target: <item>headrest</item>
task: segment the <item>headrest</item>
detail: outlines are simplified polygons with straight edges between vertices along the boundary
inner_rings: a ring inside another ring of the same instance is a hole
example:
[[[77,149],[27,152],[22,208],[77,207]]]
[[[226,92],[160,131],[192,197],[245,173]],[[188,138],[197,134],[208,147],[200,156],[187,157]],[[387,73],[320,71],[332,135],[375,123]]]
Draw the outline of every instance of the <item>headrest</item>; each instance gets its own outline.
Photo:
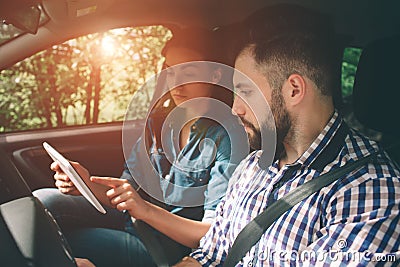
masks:
[[[366,46],[362,53],[357,69],[353,92],[353,98],[354,112],[357,119],[364,125],[369,128],[385,133],[391,134],[395,133],[399,134],[400,124],[400,35],[375,41]]]

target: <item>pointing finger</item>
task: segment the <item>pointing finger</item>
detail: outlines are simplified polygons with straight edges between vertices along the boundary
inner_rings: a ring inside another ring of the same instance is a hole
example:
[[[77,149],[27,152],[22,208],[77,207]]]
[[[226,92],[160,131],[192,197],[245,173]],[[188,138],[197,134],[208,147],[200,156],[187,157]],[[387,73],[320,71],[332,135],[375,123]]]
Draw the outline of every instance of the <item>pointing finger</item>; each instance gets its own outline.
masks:
[[[90,179],[91,181],[95,183],[104,185],[115,188],[116,187],[123,185],[126,181],[125,179],[114,178],[108,177],[100,177],[92,176]]]

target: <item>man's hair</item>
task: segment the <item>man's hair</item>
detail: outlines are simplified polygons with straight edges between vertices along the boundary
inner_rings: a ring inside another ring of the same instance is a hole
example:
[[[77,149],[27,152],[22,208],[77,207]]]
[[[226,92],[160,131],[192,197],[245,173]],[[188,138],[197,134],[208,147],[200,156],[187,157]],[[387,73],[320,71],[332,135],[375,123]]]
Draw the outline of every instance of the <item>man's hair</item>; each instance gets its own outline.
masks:
[[[335,94],[338,86],[340,65],[339,49],[335,41],[335,36],[332,24],[327,16],[298,6],[288,5],[281,5],[277,6],[271,6],[258,11],[249,17],[244,23],[244,36],[241,43],[237,48],[238,52],[248,51],[252,54],[261,72],[265,74],[269,81],[270,85],[273,89],[280,89],[287,78],[292,74],[299,74],[308,78],[314,82],[322,95],[331,96]]]

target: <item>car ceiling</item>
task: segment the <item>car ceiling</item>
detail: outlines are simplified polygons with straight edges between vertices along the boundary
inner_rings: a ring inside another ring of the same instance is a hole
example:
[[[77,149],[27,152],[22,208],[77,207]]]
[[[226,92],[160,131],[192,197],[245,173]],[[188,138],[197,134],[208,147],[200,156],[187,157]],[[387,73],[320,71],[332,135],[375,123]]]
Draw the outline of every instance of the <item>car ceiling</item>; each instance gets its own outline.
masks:
[[[42,3],[44,8],[51,20],[39,29],[36,35],[26,34],[0,46],[0,70],[5,68],[37,52],[69,39],[92,32],[106,30],[119,27],[163,24],[170,27],[183,27],[198,26],[212,28],[233,24],[240,21],[256,10],[264,6],[282,3],[291,3],[317,9],[332,16],[338,33],[349,38],[349,45],[362,47],[371,40],[400,33],[400,20],[398,14],[400,1],[394,0],[334,0],[330,1],[316,0],[169,0],[43,0]],[[33,1],[23,0],[15,0],[21,2],[21,4]],[[8,0],[0,0],[2,5]],[[83,13],[89,14],[76,16]]]

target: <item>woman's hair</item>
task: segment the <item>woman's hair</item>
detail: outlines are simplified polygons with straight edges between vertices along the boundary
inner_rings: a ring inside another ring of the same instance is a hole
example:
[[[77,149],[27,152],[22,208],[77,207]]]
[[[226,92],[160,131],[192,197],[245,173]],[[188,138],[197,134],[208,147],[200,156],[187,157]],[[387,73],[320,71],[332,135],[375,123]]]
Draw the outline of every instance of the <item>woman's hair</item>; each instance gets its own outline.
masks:
[[[230,63],[226,53],[220,40],[222,39],[221,33],[217,30],[210,30],[202,28],[186,28],[184,29],[176,30],[173,32],[173,36],[166,44],[162,50],[161,54],[165,57],[171,47],[178,48],[186,48],[198,53],[202,56],[202,60],[224,64],[228,66],[222,69],[222,80],[221,84],[228,85],[228,89],[215,85],[215,89],[212,93],[212,97],[223,102],[232,107],[233,99],[233,94],[231,85],[232,81],[233,70],[229,64]],[[166,97],[163,101],[157,101],[160,103],[155,105],[155,108],[159,107],[162,108],[166,100],[171,99],[170,105],[174,105],[172,100],[167,92]]]
[[[173,31],[173,36],[166,44],[162,50],[162,54],[165,58],[169,49],[173,47],[176,48],[184,48],[189,49],[201,55],[203,61],[209,61],[228,65],[230,61],[227,59],[227,55],[221,42],[222,37],[219,31],[214,31],[201,28],[188,28]],[[162,123],[168,115],[175,107],[174,101],[168,91],[159,98],[152,108],[149,114],[147,123],[153,130],[152,136],[159,140],[160,138],[160,131]],[[231,107],[233,103],[232,81],[233,69],[229,67],[224,67],[221,71],[221,79],[224,79],[221,83],[231,88],[225,88],[218,85],[205,85],[214,87],[212,91],[212,98],[219,100]],[[161,74],[160,76],[158,85],[163,85],[165,77]],[[149,133],[145,136],[150,137]]]
[[[175,30],[172,37],[166,44],[160,53],[165,57],[168,51],[171,47],[178,48],[186,48],[196,52],[200,54],[203,58],[203,60],[223,63],[223,55],[220,44],[219,40],[219,32],[202,28],[184,28],[186,29]]]

